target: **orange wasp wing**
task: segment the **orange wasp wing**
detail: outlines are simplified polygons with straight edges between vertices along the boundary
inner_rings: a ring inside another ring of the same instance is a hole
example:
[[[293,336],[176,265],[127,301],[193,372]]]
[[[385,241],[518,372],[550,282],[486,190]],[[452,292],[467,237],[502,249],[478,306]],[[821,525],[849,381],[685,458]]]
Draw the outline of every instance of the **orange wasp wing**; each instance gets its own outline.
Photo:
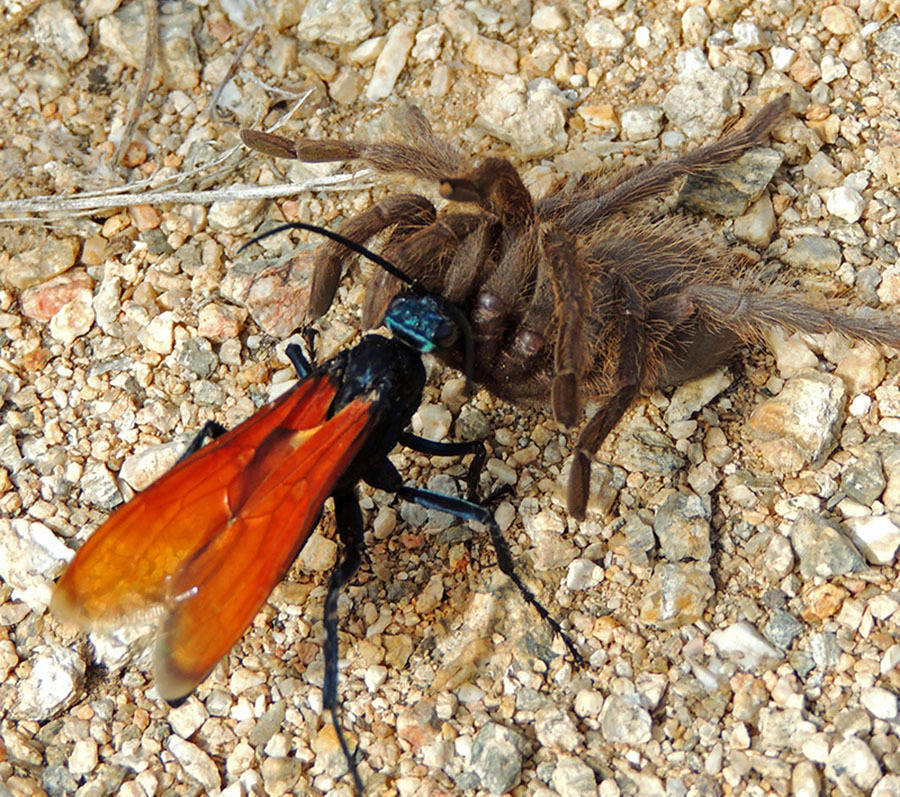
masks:
[[[114,514],[82,546],[59,581],[50,606],[57,616],[88,628],[112,622],[165,601],[171,594],[171,581],[189,559],[220,532],[269,473],[278,463],[260,461],[256,451],[276,429],[300,430],[314,428],[323,423],[336,389],[328,375],[323,375],[304,380],[275,401],[176,466]],[[248,466],[255,458],[257,467],[249,471]]]
[[[278,428],[259,447],[255,459],[271,464],[266,480],[260,483],[222,530],[188,561],[172,580],[172,600],[158,643],[154,668],[156,685],[161,695],[171,702],[187,695],[234,645],[295,558],[318,519],[323,504],[367,437],[371,402],[356,400],[316,429],[296,432]]]

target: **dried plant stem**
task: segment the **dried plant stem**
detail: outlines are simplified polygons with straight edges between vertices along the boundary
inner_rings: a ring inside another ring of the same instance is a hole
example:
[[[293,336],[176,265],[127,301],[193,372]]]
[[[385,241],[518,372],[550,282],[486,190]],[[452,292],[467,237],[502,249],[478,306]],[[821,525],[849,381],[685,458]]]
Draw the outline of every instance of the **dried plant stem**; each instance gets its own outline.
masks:
[[[340,174],[313,178],[299,182],[265,186],[237,184],[218,189],[192,191],[160,190],[141,192],[123,192],[119,189],[107,193],[97,192],[90,196],[80,195],[69,198],[54,196],[44,196],[0,202],[0,213],[52,213],[59,218],[90,214],[99,210],[145,204],[210,204],[217,201],[226,201],[270,199],[294,195],[309,191],[334,190],[359,190],[374,184],[367,179],[375,173],[367,169],[350,174]],[[34,222],[33,217],[0,217],[0,223],[21,223],[27,221]]]
[[[155,69],[159,44],[159,25],[157,5],[157,0],[144,0],[144,5],[146,16],[146,35],[144,55],[139,83],[128,113],[128,119],[122,136],[113,155],[112,166],[117,167],[132,141],[140,114],[148,95],[152,76]]]

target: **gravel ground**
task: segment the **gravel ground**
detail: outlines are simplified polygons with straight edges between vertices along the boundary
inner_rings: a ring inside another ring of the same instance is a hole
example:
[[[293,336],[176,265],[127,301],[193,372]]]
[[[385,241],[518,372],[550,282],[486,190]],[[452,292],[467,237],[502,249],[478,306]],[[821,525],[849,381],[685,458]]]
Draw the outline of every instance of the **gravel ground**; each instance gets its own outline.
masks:
[[[232,426],[286,386],[292,374],[281,352],[307,297],[309,253],[316,242],[278,236],[255,254],[234,254],[264,222],[299,218],[333,226],[387,193],[389,181],[345,167],[279,163],[240,148],[236,126],[280,127],[287,134],[378,139],[407,100],[420,105],[440,133],[476,158],[493,151],[512,158],[537,193],[562,176],[647,162],[714,139],[728,122],[786,90],[796,113],[774,131],[775,175],[762,196],[676,209],[778,268],[778,281],[832,307],[867,307],[896,321],[900,304],[900,31],[896,3],[855,0],[836,5],[783,2],[644,3],[628,0],[534,4],[312,2],[166,2],[159,7],[159,55],[133,141],[112,166],[138,86],[147,25],[142,2],[2,3],[0,22],[2,145],[0,152],[0,413],[0,794],[350,793],[333,731],[320,715],[324,581],[337,556],[330,514],[238,645],[182,707],[171,709],[156,696],[148,672],[147,627],[85,636],[52,620],[46,609],[53,581],[79,544],[124,499],[164,471],[207,418]],[[491,454],[481,487],[515,486],[496,514],[529,581],[585,652],[590,664],[578,668],[496,568],[491,547],[479,531],[364,489],[369,559],[341,602],[343,724],[359,738],[362,774],[374,794],[668,794],[900,794],[896,553],[900,540],[900,359],[898,353],[825,336],[788,336],[775,332],[709,378],[637,401],[600,451],[589,518],[580,524],[565,515],[562,476],[573,440],[544,411],[515,409],[482,392],[466,402],[459,375],[433,363],[416,430],[435,439],[487,435]],[[354,342],[364,269],[352,267],[333,310],[318,325],[321,358]],[[403,451],[392,457],[408,480],[456,494],[464,467]],[[147,192],[192,192],[163,202]],[[97,203],[81,210],[65,203],[76,196]],[[251,26],[265,26],[240,54]],[[24,209],[21,199],[53,198]]]

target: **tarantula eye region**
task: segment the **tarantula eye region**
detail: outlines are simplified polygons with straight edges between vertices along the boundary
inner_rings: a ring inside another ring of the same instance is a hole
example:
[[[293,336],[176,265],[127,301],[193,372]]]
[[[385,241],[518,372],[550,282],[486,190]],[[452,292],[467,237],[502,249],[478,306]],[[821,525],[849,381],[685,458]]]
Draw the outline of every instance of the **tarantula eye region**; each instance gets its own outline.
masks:
[[[480,327],[484,327],[497,322],[501,319],[505,311],[505,304],[494,294],[486,292],[481,292],[476,299],[472,311],[473,323]]]
[[[542,349],[546,341],[543,336],[531,330],[523,330],[517,334],[513,344],[514,349],[517,355],[529,359],[537,355]]]
[[[385,315],[384,322],[393,335],[415,349],[424,353],[433,353],[446,351],[453,347],[459,337],[459,328],[446,302],[439,297],[430,295],[400,294],[392,300]]]

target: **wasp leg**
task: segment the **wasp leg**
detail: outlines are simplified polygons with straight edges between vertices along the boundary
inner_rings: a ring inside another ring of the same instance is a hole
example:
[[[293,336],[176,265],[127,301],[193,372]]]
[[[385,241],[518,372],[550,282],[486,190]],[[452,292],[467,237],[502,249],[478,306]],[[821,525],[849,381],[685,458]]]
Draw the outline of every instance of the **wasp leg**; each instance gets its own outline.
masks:
[[[474,504],[477,500],[478,481],[488,455],[483,441],[447,442],[432,441],[407,432],[402,432],[398,439],[399,443],[413,450],[432,456],[464,456],[468,454],[475,455],[467,473],[467,499]]]
[[[334,728],[353,780],[356,793],[360,795],[365,791],[356,765],[355,754],[351,753],[339,721],[337,692],[338,672],[338,640],[337,611],[339,594],[359,568],[364,550],[363,523],[360,507],[352,489],[344,489],[333,494],[336,526],[343,546],[342,560],[330,576],[324,606],[324,628],[325,636],[323,650],[324,658],[323,709],[330,711]]]
[[[506,541],[491,512],[484,507],[476,503],[418,488],[403,485],[396,490],[397,496],[430,509],[435,509],[466,520],[471,520],[485,525],[489,530],[500,570],[513,582],[523,597],[562,639],[576,662],[582,664],[584,660],[571,638],[566,634],[559,623],[539,601],[534,594],[521,579],[516,569],[513,557]]]
[[[300,379],[306,378],[312,371],[314,367],[313,363],[304,355],[300,346],[292,343],[285,347],[285,355],[294,367]]]
[[[176,464],[185,460],[200,450],[208,440],[213,440],[225,433],[226,429],[215,421],[207,421],[204,425],[191,441],[177,461]]]

